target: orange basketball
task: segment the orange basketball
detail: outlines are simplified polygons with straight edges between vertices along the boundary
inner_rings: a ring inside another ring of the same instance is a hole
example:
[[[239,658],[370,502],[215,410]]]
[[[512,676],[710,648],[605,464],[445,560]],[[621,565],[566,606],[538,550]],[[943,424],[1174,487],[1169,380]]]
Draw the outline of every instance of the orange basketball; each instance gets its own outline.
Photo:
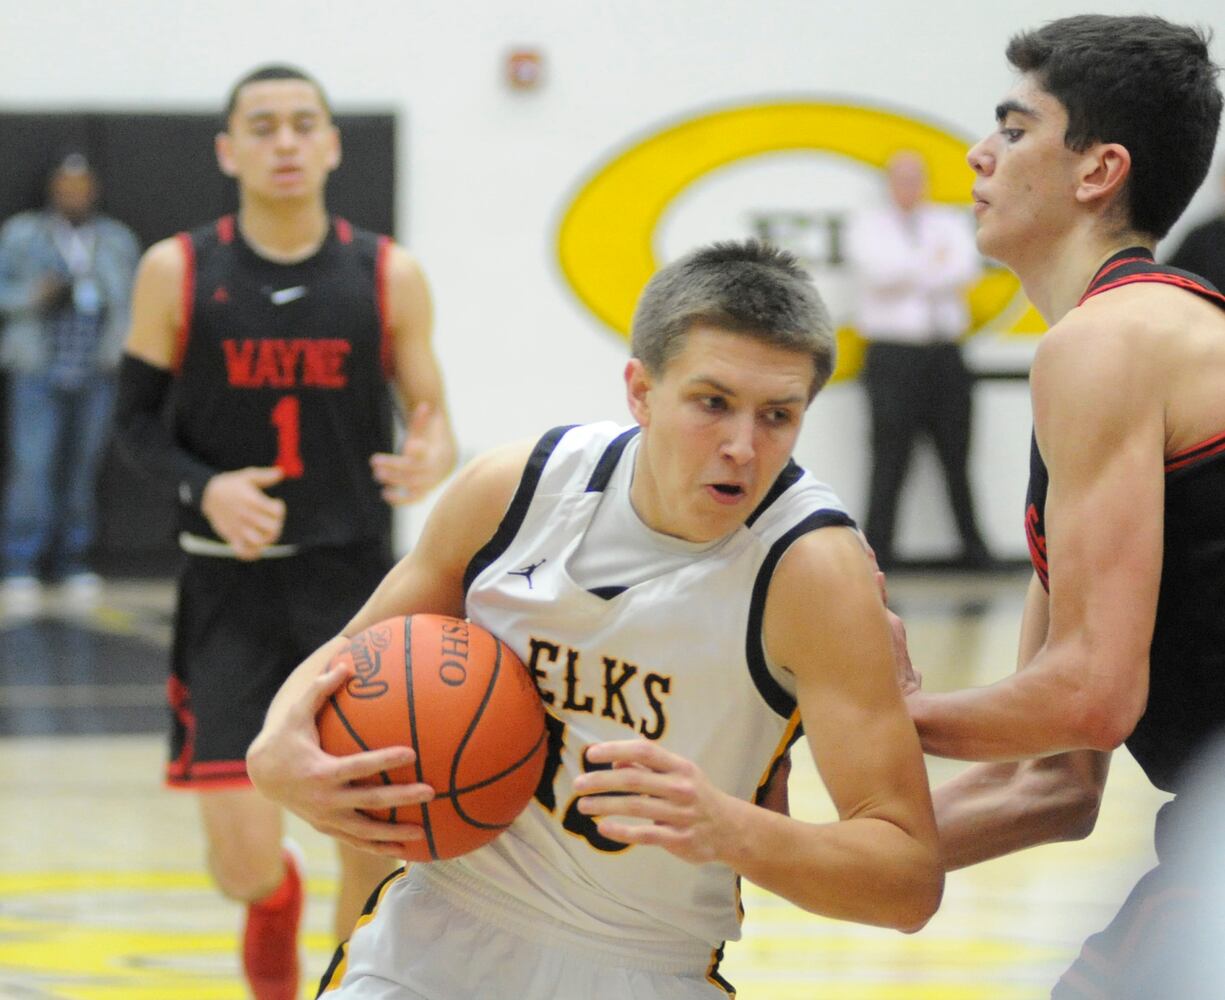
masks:
[[[479,625],[447,616],[421,614],[385,620],[357,634],[336,659],[352,661],[354,674],[325,704],[317,718],[322,748],[334,756],[395,745],[411,745],[417,753],[417,763],[364,780],[366,784],[424,782],[435,789],[435,799],[421,806],[370,812],[376,818],[419,823],[425,830],[425,840],[410,843],[406,859],[422,861],[459,856],[489,842],[511,823],[533,797],[543,769],[546,747],[545,715],[540,698],[526,667],[508,646]]]

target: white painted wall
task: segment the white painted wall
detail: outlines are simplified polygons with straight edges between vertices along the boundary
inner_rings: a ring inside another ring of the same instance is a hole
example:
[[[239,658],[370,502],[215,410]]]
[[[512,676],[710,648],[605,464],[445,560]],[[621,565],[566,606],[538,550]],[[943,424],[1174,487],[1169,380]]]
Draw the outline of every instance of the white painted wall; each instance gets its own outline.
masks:
[[[53,5],[0,0],[0,103],[10,109],[136,108],[214,110],[235,78],[258,63],[284,59],[315,72],[342,110],[397,109],[402,113],[401,236],[423,259],[436,296],[437,340],[457,426],[466,454],[564,422],[626,416],[619,379],[626,346],[588,313],[568,291],[555,260],[556,225],[576,186],[617,151],[659,128],[713,108],[783,97],[881,105],[933,121],[970,140],[992,125],[992,108],[1012,80],[1001,52],[1011,31],[1083,9],[1069,0],[1000,4],[871,0],[850,4],[795,0],[356,0],[346,5],[322,0],[120,0],[100,7],[94,0],[58,0]],[[979,391],[973,471],[988,540],[1003,554],[1023,554],[1022,511],[1030,415],[1023,385],[992,383]],[[814,404],[798,457],[837,488],[854,511],[862,510],[865,472],[864,404],[857,385],[834,385]],[[953,532],[932,462],[924,454],[903,509],[902,551],[933,555],[952,548]],[[546,83],[534,93],[515,93],[502,82],[504,54],[519,44],[544,52]],[[1162,0],[1162,15],[1222,27],[1219,0]],[[1202,219],[1220,198],[1217,184],[1193,203],[1186,220]],[[657,235],[662,260],[687,229],[683,220]],[[770,196],[805,208],[805,191],[772,185]],[[1097,11],[1122,14],[1143,9],[1132,3],[1098,2]]]

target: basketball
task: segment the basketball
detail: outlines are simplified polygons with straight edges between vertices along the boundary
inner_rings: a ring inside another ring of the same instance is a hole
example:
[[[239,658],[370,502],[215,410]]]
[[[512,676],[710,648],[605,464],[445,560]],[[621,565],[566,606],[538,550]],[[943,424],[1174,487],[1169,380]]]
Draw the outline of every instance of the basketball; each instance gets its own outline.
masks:
[[[420,806],[370,811],[372,818],[421,824],[425,839],[407,844],[406,860],[423,861],[457,857],[489,842],[511,823],[532,798],[543,770],[546,747],[545,715],[540,697],[524,664],[508,646],[479,625],[447,616],[419,614],[385,620],[357,634],[335,660],[350,660],[353,674],[322,708],[317,719],[322,749],[336,756],[396,745],[410,745],[417,753],[417,763],[365,779],[363,783],[427,783],[435,789],[435,799]]]

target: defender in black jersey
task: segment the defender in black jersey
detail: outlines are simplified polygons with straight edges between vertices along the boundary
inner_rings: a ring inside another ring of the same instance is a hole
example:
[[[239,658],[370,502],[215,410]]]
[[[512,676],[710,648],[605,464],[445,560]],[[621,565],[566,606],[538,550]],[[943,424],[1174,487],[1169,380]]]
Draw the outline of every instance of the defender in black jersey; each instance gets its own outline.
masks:
[[[1188,942],[1203,940],[1200,901],[1223,888],[1204,879],[1202,859],[1177,847],[1204,813],[1187,795],[1196,764],[1225,726],[1225,355],[1225,298],[1194,275],[1153,264],[1152,252],[1207,174],[1223,104],[1203,32],[1150,17],[1083,16],[1061,20],[1013,38],[1007,52],[1021,79],[996,109],[998,129],[970,151],[980,250],[1016,271],[1027,295],[1051,325],[1036,351],[1031,377],[1035,441],[1025,523],[1035,570],[1024,613],[1017,673],[991,686],[935,696],[915,691],[907,699],[927,751],[983,762],[934,792],[946,867],[955,868],[1046,841],[1083,837],[1093,828],[1111,750],[1125,743],[1155,785],[1178,796],[1158,815],[1158,866],[1141,881],[1110,928],[1091,939],[1052,995],[1119,1000],[1220,996]]]
[[[297,997],[297,925],[302,903],[297,863],[283,851],[281,810],[252,789],[244,756],[280,683],[306,654],[339,631],[390,566],[390,504],[411,501],[438,483],[454,465],[455,448],[430,337],[430,295],[418,265],[402,247],[327,214],[323,185],[340,157],[339,139],[319,85],[292,67],[268,67],[250,74],[234,87],[217,151],[221,168],[239,181],[240,212],[153,246],[141,264],[134,296],[133,320],[121,377],[119,438],[136,462],[179,499],[180,544],[184,550],[169,692],[174,721],[167,784],[199,791],[211,871],[223,894],[249,904],[243,948],[245,974],[257,1000]],[[346,938],[369,891],[389,870],[385,861],[342,844],[342,874],[335,932]],[[411,415],[404,447],[393,452],[395,396]]]

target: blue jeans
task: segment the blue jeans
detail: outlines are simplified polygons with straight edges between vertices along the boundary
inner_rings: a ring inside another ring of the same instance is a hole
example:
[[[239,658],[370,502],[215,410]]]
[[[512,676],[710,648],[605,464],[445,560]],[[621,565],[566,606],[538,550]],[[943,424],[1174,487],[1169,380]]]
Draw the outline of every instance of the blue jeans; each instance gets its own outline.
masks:
[[[9,460],[2,526],[3,575],[8,576],[37,576],[45,563],[54,577],[86,571],[86,555],[94,540],[96,516],[96,481],[99,465],[109,439],[115,395],[115,380],[110,373],[89,375],[81,385],[69,389],[56,386],[46,374],[12,374],[9,383],[8,434]]]

